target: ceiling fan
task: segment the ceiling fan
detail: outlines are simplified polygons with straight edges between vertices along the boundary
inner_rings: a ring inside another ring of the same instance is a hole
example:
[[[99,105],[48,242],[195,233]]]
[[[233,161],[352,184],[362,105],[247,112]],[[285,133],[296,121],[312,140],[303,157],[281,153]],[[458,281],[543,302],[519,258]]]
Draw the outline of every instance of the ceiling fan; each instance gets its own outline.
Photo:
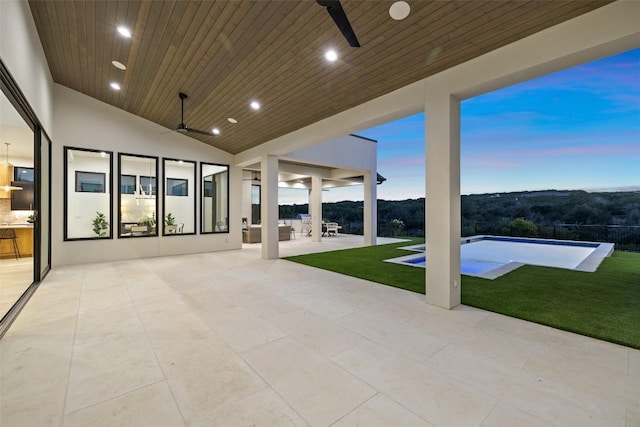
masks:
[[[260,172],[255,171],[251,171],[252,178],[244,178],[243,181],[251,181],[257,184],[261,182],[261,178],[259,176]]]
[[[358,40],[344,11],[339,0],[316,0],[318,4],[326,8],[328,12],[344,36],[351,47],[360,47]]]
[[[178,125],[174,131],[181,133],[188,133],[186,132],[210,136],[217,136],[212,132],[208,132],[188,127],[184,122],[184,100],[189,97],[185,94],[180,92],[179,97],[181,101],[181,121]]]

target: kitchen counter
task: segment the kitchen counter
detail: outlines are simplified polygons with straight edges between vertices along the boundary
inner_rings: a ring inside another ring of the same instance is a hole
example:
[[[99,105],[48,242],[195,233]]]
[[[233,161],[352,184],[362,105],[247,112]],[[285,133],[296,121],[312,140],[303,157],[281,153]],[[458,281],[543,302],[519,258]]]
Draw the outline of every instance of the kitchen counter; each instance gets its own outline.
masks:
[[[34,235],[33,224],[25,223],[14,223],[10,224],[4,223],[0,225],[0,229],[14,229],[17,238],[16,240],[21,257],[28,257],[33,255]],[[0,258],[11,258],[15,257],[13,250],[13,244],[11,240],[0,240]]]
[[[29,223],[0,223],[0,229],[8,229],[15,228],[13,229],[24,228],[33,228],[33,224]]]

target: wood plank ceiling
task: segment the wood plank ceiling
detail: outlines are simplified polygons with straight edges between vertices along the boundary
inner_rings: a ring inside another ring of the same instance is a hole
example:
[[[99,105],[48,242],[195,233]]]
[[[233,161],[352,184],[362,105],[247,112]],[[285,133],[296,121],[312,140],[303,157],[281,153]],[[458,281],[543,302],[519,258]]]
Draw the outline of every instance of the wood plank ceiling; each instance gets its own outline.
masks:
[[[30,5],[54,81],[70,88],[171,129],[180,123],[179,91],[190,95],[185,104],[185,122],[189,127],[209,131],[214,127],[220,128],[221,134],[216,137],[188,134],[203,142],[235,154],[345,110],[549,27],[609,3],[603,0],[555,1],[540,0],[490,1],[409,1],[412,13],[404,21],[393,21],[387,12],[393,0],[365,1],[343,0],[342,4],[362,47],[350,48],[324,8],[312,1],[31,1]],[[341,58],[335,63],[329,63],[322,57],[327,47],[335,47]],[[115,30],[118,25],[128,25],[134,36],[130,39],[121,38]],[[264,105],[260,111],[251,110],[248,104],[254,98]],[[128,66],[126,71],[117,70],[111,63],[114,59]],[[123,89],[118,92],[108,87],[111,81],[119,82]],[[238,124],[229,124],[227,117],[237,118]]]

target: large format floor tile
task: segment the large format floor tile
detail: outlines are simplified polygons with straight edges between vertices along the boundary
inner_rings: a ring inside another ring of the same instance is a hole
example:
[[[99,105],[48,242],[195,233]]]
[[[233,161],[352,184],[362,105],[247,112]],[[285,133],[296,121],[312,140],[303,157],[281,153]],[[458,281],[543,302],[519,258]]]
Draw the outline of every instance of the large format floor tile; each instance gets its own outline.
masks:
[[[421,295],[285,261],[260,259],[260,245],[248,245],[242,250],[54,268],[0,343],[0,426],[6,426],[271,426],[436,426],[529,427],[574,426],[640,427],[640,351],[464,306],[449,311],[426,305]],[[341,235],[326,245],[303,238],[281,243],[281,255],[361,245],[362,238]]]
[[[333,359],[350,373],[371,385],[427,421],[435,425],[451,425],[451,420],[455,420],[455,425],[464,426],[478,426],[489,413],[498,400],[495,398],[432,368],[373,343],[365,343],[337,355]]]
[[[166,382],[162,381],[122,395],[102,403],[65,415],[64,425],[70,427],[86,427],[135,426],[174,427],[183,426],[184,423]]]
[[[374,395],[376,391],[365,383],[343,371],[326,359],[302,346],[290,338],[285,338],[245,353],[245,360],[299,413],[312,425],[328,425],[336,421]]]

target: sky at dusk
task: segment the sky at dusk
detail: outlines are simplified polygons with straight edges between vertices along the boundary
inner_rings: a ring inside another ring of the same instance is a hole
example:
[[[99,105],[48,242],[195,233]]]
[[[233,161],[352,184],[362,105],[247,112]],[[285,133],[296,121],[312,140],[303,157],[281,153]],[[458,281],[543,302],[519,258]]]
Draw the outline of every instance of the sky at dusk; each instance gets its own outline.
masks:
[[[552,189],[614,190],[629,187],[640,188],[640,49],[585,64],[463,101],[461,111],[461,194],[470,194]],[[424,114],[422,113],[355,133],[378,141],[378,172],[388,179],[378,187],[378,199],[395,200],[425,197],[425,145]],[[363,187],[357,186],[323,192],[323,201],[363,200]],[[307,203],[306,191],[286,193],[281,190],[280,203]]]

